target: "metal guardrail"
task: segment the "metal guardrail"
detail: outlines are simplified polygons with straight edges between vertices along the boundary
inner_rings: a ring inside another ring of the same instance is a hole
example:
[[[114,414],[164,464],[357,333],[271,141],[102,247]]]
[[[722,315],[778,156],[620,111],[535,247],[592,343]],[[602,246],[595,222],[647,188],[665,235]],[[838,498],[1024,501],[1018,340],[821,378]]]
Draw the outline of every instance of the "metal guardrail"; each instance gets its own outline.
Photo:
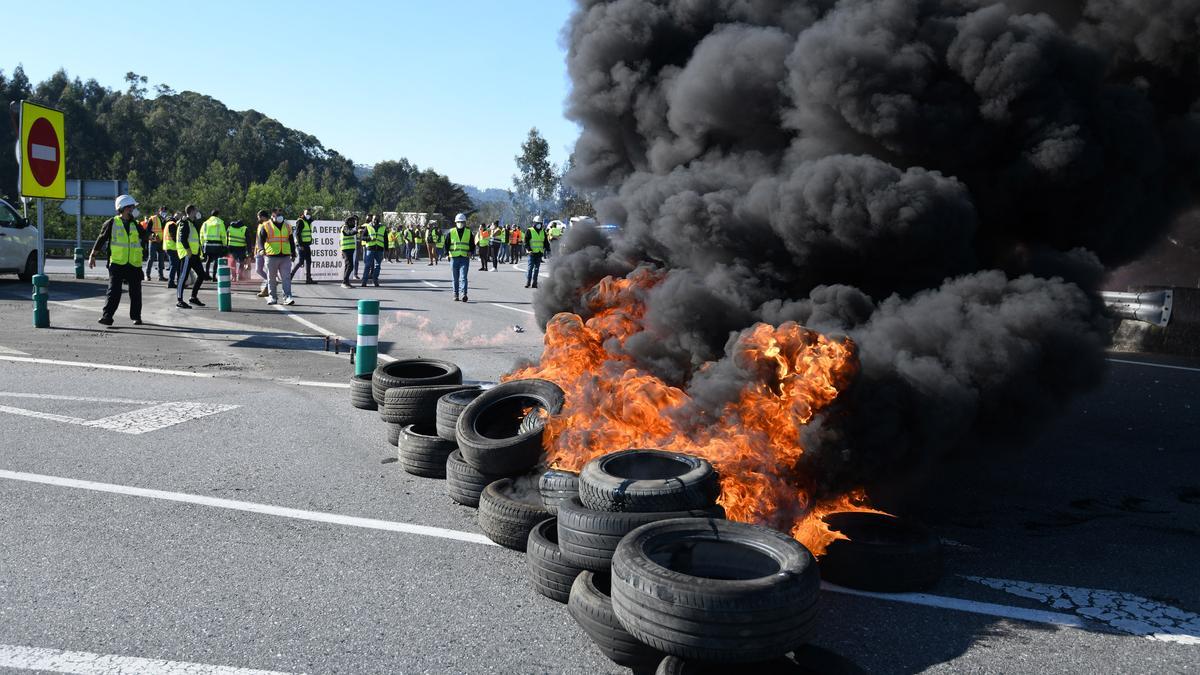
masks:
[[[1102,291],[1101,296],[1107,308],[1113,315],[1122,319],[1142,321],[1160,327],[1166,327],[1169,323],[1172,313],[1173,293],[1170,289],[1144,292],[1116,292]]]
[[[45,239],[45,245],[47,249],[72,249],[76,247],[76,240],[72,239]],[[80,245],[85,251],[89,251],[94,244],[94,240],[82,240]]]

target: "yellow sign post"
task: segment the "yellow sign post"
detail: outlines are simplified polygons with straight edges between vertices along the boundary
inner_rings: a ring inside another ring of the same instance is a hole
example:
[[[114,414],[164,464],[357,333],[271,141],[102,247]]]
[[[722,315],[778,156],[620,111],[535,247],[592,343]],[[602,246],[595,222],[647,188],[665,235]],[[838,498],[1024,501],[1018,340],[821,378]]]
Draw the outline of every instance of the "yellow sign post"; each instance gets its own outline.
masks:
[[[22,100],[20,116],[20,195],[25,197],[64,200],[66,196],[66,185],[64,116],[63,112]]]

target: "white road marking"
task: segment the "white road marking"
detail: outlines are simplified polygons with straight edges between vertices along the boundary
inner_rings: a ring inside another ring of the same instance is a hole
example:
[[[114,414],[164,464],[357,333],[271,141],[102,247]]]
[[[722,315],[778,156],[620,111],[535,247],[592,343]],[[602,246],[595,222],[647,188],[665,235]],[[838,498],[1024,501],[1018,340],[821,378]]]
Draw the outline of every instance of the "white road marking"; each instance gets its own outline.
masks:
[[[121,673],[153,673],[161,675],[286,675],[278,671],[258,670],[196,663],[53,649],[0,644],[0,667],[27,670],[84,675],[113,675]]]
[[[518,308],[498,303],[489,303],[491,305],[514,311],[523,313],[529,315],[534,315],[533,311]]]
[[[88,490],[106,493],[140,497],[219,508],[332,524],[434,537],[487,545],[496,545],[484,535],[441,528],[320,512],[205,496],[81,480],[45,475],[11,471],[0,469],[0,478],[24,482]]]
[[[131,372],[136,372],[202,378],[214,378],[214,374],[128,366],[120,365],[58,360],[0,355],[0,360],[18,362],[90,368]]]
[[[326,388],[330,388],[349,389],[351,385],[347,383],[321,382],[301,380],[284,380],[286,383],[300,386],[304,386]]]
[[[48,304],[57,305],[79,310],[93,312],[102,310],[103,306],[102,302],[94,305],[86,305],[78,302],[66,301],[47,300]]]
[[[974,577],[966,578],[1026,597],[1056,602],[1055,607],[1075,609],[1083,617],[1068,613],[1002,605],[924,593],[878,593],[851,589],[824,582],[820,585],[824,591],[894,602],[993,616],[1008,619],[1073,628],[1087,628],[1089,619],[1104,622],[1123,631],[1146,636],[1156,640],[1200,645],[1200,616],[1129,594]],[[20,472],[0,470],[0,479],[148,498],[333,524],[434,537],[487,545],[496,545],[483,535],[441,528],[282,507],[256,503]],[[1140,614],[1133,614],[1127,605],[1117,609],[1111,605],[1135,602]],[[1101,598],[1101,604],[1082,604],[1077,597]],[[1129,616],[1140,616],[1129,623],[1122,620]],[[1064,595],[1054,597],[1045,588]],[[1114,613],[1124,611],[1123,617]]]
[[[28,353],[0,345],[0,354],[8,354],[13,355],[28,356]]]
[[[1057,609],[1066,609],[1093,620],[1102,622],[1120,631],[1158,641],[1200,646],[1200,615],[1133,594],[1113,591],[964,575],[966,579],[1014,595],[1039,601]]]
[[[515,269],[523,273],[527,274],[527,267],[521,267],[515,264],[510,265]],[[547,277],[550,275],[546,272],[542,272],[539,268],[539,277]]]
[[[1107,361],[1114,363],[1143,366],[1166,369],[1179,370],[1194,372],[1200,372],[1200,368],[1160,364],[1147,362],[1127,360],[1122,359],[1108,358]]]
[[[0,392],[0,397],[59,400],[72,401],[127,404],[142,405],[154,405],[163,403],[163,401],[96,397],[72,396],[18,392]]]
[[[82,418],[73,417],[54,414],[1,405],[0,406],[0,412],[5,413],[41,419],[62,423],[73,424],[81,424],[87,421]]]
[[[74,401],[143,404],[150,403],[149,407],[92,420],[0,405],[0,412],[64,423],[136,435],[146,433],[196,419],[235,409],[240,406],[234,405],[187,402],[134,401],[125,399],[116,399],[7,392],[0,392],[0,396]]]
[[[274,305],[275,308],[291,318],[308,327],[324,335],[332,337],[339,337],[337,334],[322,327],[288,310],[284,307],[279,305]],[[383,353],[377,353],[377,359],[386,362],[392,362],[396,360],[395,358]]]
[[[422,283],[428,286],[429,287],[437,289],[438,288],[440,288],[435,284],[426,280],[422,280]]]
[[[81,426],[104,429],[117,432],[136,435],[158,430],[192,420],[225,412],[240,407],[235,405],[187,402],[169,402],[159,405],[85,422]]]

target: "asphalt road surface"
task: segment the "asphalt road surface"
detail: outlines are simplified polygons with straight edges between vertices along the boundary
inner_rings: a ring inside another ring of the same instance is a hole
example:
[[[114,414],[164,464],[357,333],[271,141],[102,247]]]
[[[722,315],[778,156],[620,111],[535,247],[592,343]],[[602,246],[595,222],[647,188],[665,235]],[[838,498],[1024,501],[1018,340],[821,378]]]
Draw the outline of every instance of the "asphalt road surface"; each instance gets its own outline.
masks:
[[[352,369],[347,356],[324,351],[324,334],[353,337],[358,297],[382,302],[380,352],[395,358],[420,355],[456,361],[470,380],[495,381],[520,359],[538,357],[542,341],[519,269],[472,273],[471,304],[450,302],[448,266],[385,264],[383,288],[345,290],[332,283],[295,286],[296,306],[269,308],[248,289],[235,292],[233,313],[218,314],[213,290],[201,293],[209,307],[178,311],[164,283],[147,283],[143,327],[132,327],[124,303],[113,328],[96,325],[104,287],[100,268],[78,282],[60,260],[51,267],[51,329],[31,328],[30,288],[10,278],[0,286],[0,671],[224,673],[233,668],[296,672],[568,673],[625,672],[605,659],[559,605],[536,595],[525,581],[523,555],[485,543],[470,510],[451,503],[441,481],[416,478],[400,471],[377,414],[351,408],[345,386]],[[1071,403],[1064,415],[1028,447],[995,448],[987,462],[947,466],[935,482],[907,495],[910,511],[933,527],[947,546],[947,575],[926,594],[885,596],[826,588],[817,641],[872,672],[1101,673],[1197,672],[1200,662],[1200,364],[1114,354],[1103,387]]]

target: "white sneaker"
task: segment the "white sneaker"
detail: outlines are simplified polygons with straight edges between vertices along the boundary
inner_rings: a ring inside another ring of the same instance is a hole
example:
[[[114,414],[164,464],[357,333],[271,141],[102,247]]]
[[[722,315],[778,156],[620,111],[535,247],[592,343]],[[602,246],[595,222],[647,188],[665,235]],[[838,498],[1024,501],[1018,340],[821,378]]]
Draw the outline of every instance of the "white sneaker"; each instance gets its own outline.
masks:
[[[284,305],[293,305],[295,304],[293,298],[289,296],[286,296],[283,302]]]
[[[268,299],[266,304],[269,305],[274,305],[278,304],[276,299]]]

